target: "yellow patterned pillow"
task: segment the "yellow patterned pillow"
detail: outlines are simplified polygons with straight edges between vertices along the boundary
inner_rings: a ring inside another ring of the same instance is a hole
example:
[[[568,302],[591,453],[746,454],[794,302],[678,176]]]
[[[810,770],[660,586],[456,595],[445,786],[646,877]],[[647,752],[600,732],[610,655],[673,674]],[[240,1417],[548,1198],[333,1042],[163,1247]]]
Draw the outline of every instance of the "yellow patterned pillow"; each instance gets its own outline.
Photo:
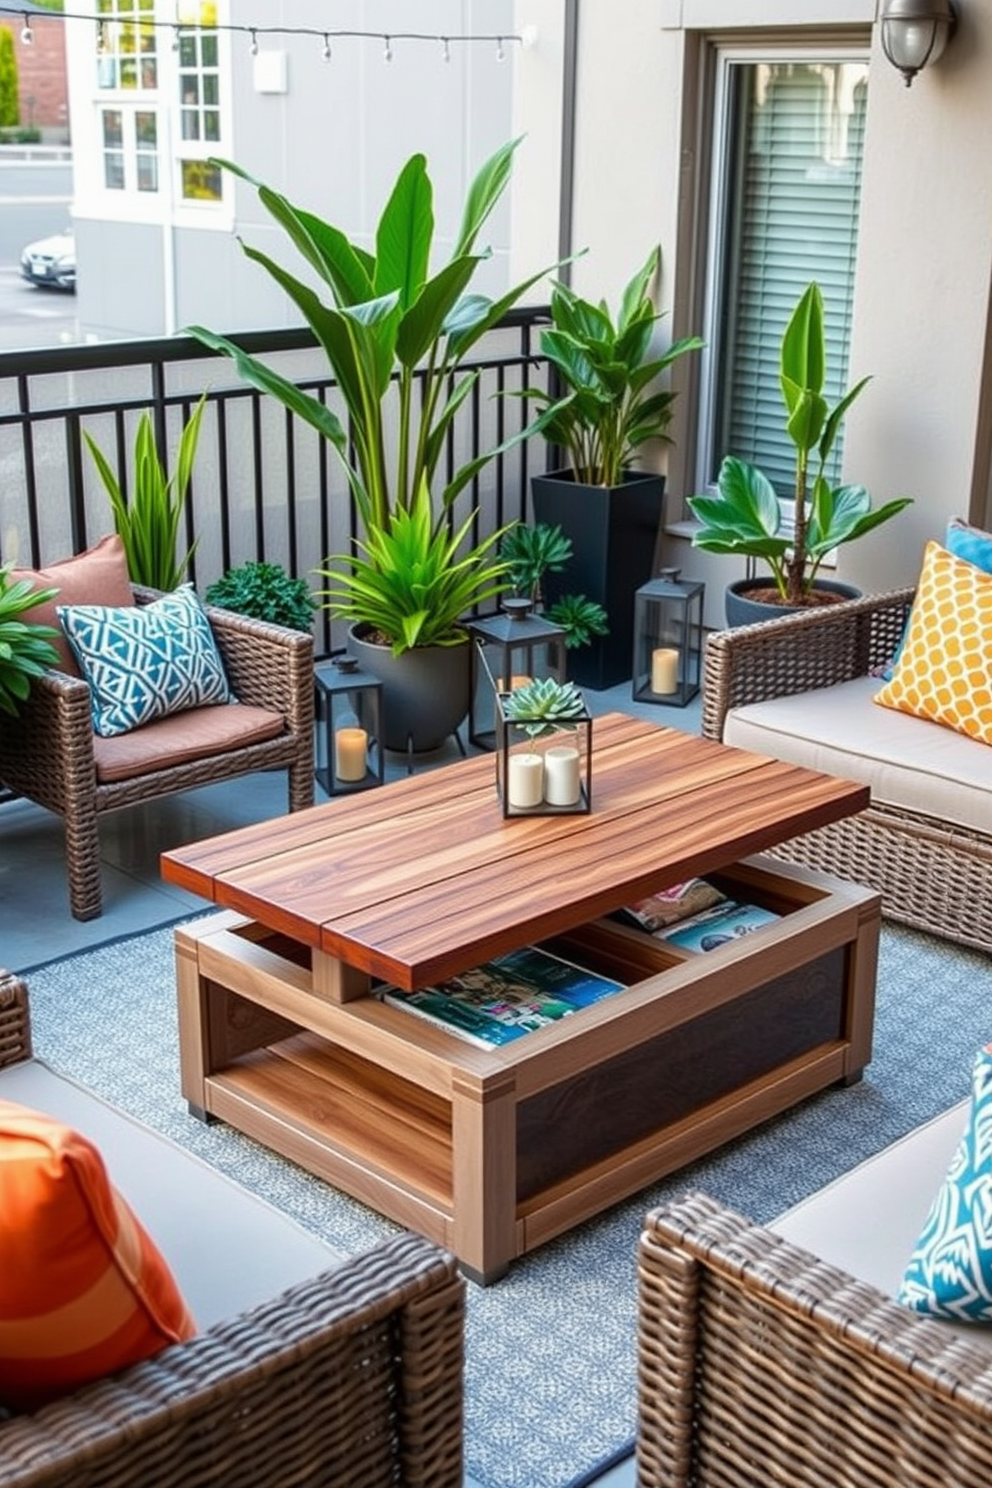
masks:
[[[902,649],[892,677],[875,697],[878,704],[938,722],[985,743],[992,744],[992,576],[931,541],[925,549],[924,561]]]

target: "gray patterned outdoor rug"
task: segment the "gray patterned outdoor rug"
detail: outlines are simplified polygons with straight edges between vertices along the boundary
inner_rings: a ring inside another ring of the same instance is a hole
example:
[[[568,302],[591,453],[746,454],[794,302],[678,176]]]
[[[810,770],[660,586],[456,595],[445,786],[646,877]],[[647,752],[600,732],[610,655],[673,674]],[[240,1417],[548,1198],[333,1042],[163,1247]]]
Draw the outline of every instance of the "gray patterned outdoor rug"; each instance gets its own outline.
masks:
[[[964,952],[910,931],[885,927],[882,938],[874,1060],[859,1086],[830,1090],[516,1263],[504,1280],[489,1288],[469,1287],[466,1408],[467,1470],[485,1488],[564,1488],[622,1447],[635,1431],[635,1248],[642,1216],[649,1207],[688,1187],[700,1188],[762,1223],[968,1093],[973,1052],[992,1037],[992,959]],[[188,1116],[179,1093],[171,929],[161,929],[42,967],[29,975],[36,1053],[278,1205],[343,1252],[368,1248],[396,1226],[223,1125],[205,1127]]]

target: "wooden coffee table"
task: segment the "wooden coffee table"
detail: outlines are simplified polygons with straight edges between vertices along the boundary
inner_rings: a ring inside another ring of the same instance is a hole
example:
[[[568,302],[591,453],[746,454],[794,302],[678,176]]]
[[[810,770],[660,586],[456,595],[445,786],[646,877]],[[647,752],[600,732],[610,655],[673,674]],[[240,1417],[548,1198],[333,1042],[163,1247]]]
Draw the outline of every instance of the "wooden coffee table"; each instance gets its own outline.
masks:
[[[502,819],[490,754],[166,853],[163,876],[225,907],[225,913],[176,931],[182,1088],[195,1114],[223,1119],[389,1216],[452,1248],[472,1277],[486,1283],[503,1274],[512,1259],[831,1083],[856,1080],[871,1055],[880,896],[830,877],[750,855],[867,806],[867,788],[615,713],[594,725],[593,810],[589,815]],[[629,984],[627,990],[497,1050],[482,1049],[368,995],[376,978],[414,989],[522,945],[537,942]],[[686,954],[603,916],[633,900],[697,873],[782,914],[776,923],[705,956]]]

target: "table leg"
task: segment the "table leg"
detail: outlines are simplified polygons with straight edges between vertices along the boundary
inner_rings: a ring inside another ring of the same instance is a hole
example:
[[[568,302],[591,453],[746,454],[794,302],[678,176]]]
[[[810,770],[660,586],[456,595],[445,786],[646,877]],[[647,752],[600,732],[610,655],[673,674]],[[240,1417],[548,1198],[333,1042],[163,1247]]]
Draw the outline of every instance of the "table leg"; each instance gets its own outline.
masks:
[[[462,1072],[455,1072],[452,1088],[452,1142],[454,1233],[453,1248],[466,1275],[483,1286],[503,1277],[516,1253],[516,1092],[513,1072],[483,1081]]]

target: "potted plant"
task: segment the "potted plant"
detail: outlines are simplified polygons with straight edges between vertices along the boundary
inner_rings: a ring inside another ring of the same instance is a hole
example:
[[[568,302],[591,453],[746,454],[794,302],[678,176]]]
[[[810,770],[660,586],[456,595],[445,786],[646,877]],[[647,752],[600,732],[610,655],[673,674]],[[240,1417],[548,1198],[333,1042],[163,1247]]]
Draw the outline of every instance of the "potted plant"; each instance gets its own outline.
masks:
[[[203,394],[182,431],[173,476],[167,477],[156,447],[150,415],[142,414],[135,433],[133,467],[134,481],[131,502],[126,499],[116,475],[90,434],[83,433],[99,474],[109,496],[116,529],[124,545],[131,582],[166,592],[175,589],[183,582],[196,546],[195,540],[180,559],[176,557],[179,529],[192,471],[206,398]]]
[[[250,561],[240,566],[228,569],[222,577],[207,587],[206,598],[209,603],[240,614],[305,632],[310,632],[316,601],[304,579],[291,577],[282,565],[265,561]]]
[[[468,700],[469,647],[457,613],[447,614],[445,626],[407,612],[397,629],[387,629],[385,590],[417,587],[415,571],[402,575],[382,564],[404,561],[408,551],[424,552],[423,515],[427,501],[431,560],[457,568],[455,594],[499,592],[503,572],[490,541],[472,544],[469,522],[458,524],[459,545],[445,541],[455,499],[487,462],[537,429],[541,420],[460,466],[445,480],[440,473],[454,419],[471,394],[479,373],[459,373],[467,353],[547,270],[542,271],[494,299],[467,290],[478,266],[488,253],[475,247],[480,231],[508,185],[516,140],[503,145],[481,168],[470,186],[452,256],[440,269],[430,266],[434,233],[433,190],[424,155],[414,154],[401,169],[378,223],[372,250],[348,238],[344,231],[300,208],[229,161],[215,162],[256,188],[261,202],[300,253],[331,302],[261,250],[242,244],[244,252],[272,276],[306,318],[327,358],[348,411],[347,429],[328,406],[225,338],[196,325],[189,333],[232,359],[244,380],[275,397],[331,441],[347,472],[362,527],[355,552],[330,557],[324,572],[335,575],[327,593],[335,613],[353,620],[352,637],[364,636],[375,649],[362,663],[380,676],[389,667],[383,694],[386,733],[418,750],[434,748],[462,721]],[[453,719],[434,708],[427,731],[415,731],[401,714],[401,695],[391,682],[393,663],[416,651],[420,669],[427,653],[448,672],[454,662],[461,680],[447,695],[461,697],[461,712]]]
[[[786,415],[786,431],[795,448],[794,510],[790,519],[770,479],[758,467],[734,456],[725,457],[719,470],[716,495],[699,494],[688,499],[689,508],[702,525],[693,536],[693,545],[707,551],[758,558],[766,564],[772,578],[736,580],[727,591],[727,618],[730,625],[769,618],[771,614],[858,596],[856,589],[819,579],[819,569],[827,553],[881,525],[911,503],[911,498],[897,498],[874,510],[864,485],[830,486],[825,471],[844,416],[870,379],[862,378],[831,408],[823,394],[826,373],[823,300],[819,287],[814,282],[807,287],[793,311],[782,338],[780,354],[780,384]]]
[[[633,636],[633,594],[650,577],[663,504],[664,476],[631,468],[649,441],[667,441],[675,393],[658,387],[658,379],[679,359],[703,344],[696,336],[681,338],[663,352],[655,344],[656,326],[661,317],[648,292],[660,269],[661,250],[655,247],[624,289],[615,317],[605,301],[589,302],[561,282],[554,286],[551,302],[552,326],[541,334],[541,348],[555,369],[563,395],[559,400],[536,388],[524,393],[545,408],[544,438],[566,454],[567,468],[531,477],[535,520],[560,526],[573,545],[567,582],[604,607],[609,617],[609,636],[588,648],[576,663],[577,680],[600,690],[630,677]],[[547,596],[552,603],[563,594],[565,581],[552,573]]]
[[[506,532],[500,545],[500,555],[508,564],[507,574],[514,596],[528,607],[543,606],[545,577],[549,572],[558,573],[565,571],[572,555],[572,545],[559,526],[542,523],[529,524],[517,522]],[[592,644],[594,638],[608,634],[609,625],[607,613],[602,605],[583,594],[567,592],[561,594],[550,607],[545,608],[545,619],[564,630],[564,645],[568,651]],[[509,611],[514,601],[503,596],[502,607]]]
[[[23,620],[23,614],[37,605],[56,596],[56,588],[37,589],[27,580],[12,580],[10,565],[0,566],[0,711],[17,718],[22,703],[28,698],[33,680],[51,666],[58,665],[59,657],[51,641],[58,633],[53,627]]]

